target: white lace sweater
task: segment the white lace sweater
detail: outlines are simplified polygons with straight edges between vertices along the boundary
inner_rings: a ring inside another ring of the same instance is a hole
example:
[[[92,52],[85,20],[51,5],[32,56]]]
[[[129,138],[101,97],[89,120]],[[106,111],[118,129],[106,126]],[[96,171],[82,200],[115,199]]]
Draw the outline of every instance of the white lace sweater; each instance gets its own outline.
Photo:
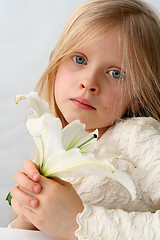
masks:
[[[113,180],[99,176],[81,177],[74,179],[69,179],[80,196],[84,205],[84,211],[77,216],[77,221],[79,225],[79,229],[75,233],[79,240],[160,240],[160,157],[160,124],[152,118],[132,118],[117,124],[109,129],[101,138],[98,142],[98,146],[100,149],[102,145],[108,147],[116,146],[123,154],[124,158],[130,160],[136,164],[137,168],[134,168],[131,163],[123,160],[114,160],[113,164],[120,169],[126,171],[132,178],[136,186],[136,201],[132,202],[129,192],[121,185],[117,182]]]
[[[119,183],[111,179],[100,176],[95,176],[72,178],[64,179],[70,181],[82,200],[84,207],[84,211],[78,214],[77,219],[79,226],[78,230],[75,233],[79,240],[160,240],[160,157],[160,124],[152,118],[132,118],[125,121],[122,121],[110,128],[98,141],[98,148],[105,146],[110,148],[114,146],[122,153],[124,158],[133,162],[137,167],[135,169],[131,163],[123,160],[114,160],[113,164],[118,168],[127,172],[135,183],[136,187],[136,200],[132,203],[130,193]],[[9,227],[13,227],[12,223]]]

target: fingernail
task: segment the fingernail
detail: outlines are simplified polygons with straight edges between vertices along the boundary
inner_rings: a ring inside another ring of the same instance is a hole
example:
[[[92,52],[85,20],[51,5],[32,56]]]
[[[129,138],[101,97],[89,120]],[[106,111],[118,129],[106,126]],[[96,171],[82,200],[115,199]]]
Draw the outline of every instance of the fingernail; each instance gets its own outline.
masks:
[[[36,181],[39,177],[39,173],[37,172],[38,173],[34,173],[33,176],[33,180]]]
[[[33,190],[35,193],[39,193],[40,189],[40,186],[38,184],[33,186]]]
[[[37,201],[35,200],[31,200],[30,203],[31,207],[36,207],[37,203]]]

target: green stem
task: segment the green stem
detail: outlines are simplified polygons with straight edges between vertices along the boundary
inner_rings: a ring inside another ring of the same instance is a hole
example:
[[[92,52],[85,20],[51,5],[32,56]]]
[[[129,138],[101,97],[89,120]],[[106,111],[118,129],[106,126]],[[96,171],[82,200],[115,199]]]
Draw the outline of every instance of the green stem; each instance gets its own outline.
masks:
[[[11,192],[9,192],[6,198],[6,199],[8,202],[11,207],[11,203],[12,197],[10,193]]]

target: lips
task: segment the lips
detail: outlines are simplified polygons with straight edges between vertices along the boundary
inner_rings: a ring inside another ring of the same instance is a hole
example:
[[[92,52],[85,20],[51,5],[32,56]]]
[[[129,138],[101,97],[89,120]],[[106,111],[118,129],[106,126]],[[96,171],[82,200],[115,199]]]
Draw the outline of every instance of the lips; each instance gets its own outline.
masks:
[[[89,110],[96,110],[96,109],[88,100],[81,97],[76,97],[78,98],[72,98],[71,101],[77,106],[82,109]]]

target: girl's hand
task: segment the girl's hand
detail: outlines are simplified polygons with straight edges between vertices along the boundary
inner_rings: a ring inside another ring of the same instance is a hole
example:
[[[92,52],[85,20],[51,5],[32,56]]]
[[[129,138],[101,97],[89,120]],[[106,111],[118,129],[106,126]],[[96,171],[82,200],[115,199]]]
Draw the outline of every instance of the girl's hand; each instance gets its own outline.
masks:
[[[57,239],[76,239],[74,233],[78,226],[76,221],[76,217],[78,213],[83,211],[83,206],[80,198],[70,183],[64,181],[58,178],[50,179],[40,176],[38,183],[42,186],[42,191],[38,194],[33,193],[33,187],[35,182],[30,179],[26,175],[27,179],[27,185],[20,185],[19,180],[17,183],[21,186],[19,191],[21,191],[23,195],[20,197],[19,193],[16,197],[14,190],[11,195],[22,206],[21,210],[24,217],[40,230],[50,236]],[[24,167],[27,175],[33,179],[33,172],[36,171],[35,165],[33,166],[31,162],[25,162]],[[36,203],[31,206],[32,199]],[[37,205],[39,200],[39,206]]]
[[[29,191],[31,196],[32,193],[38,193],[42,190],[40,185],[37,181],[39,180],[40,176],[39,171],[38,173],[37,166],[31,161],[25,161],[24,163],[24,167],[25,171],[28,171],[28,166],[30,169],[30,179],[25,173],[19,172],[14,175],[14,179],[16,183],[16,185],[12,188],[10,192],[12,197],[11,204],[14,210],[14,211],[18,216],[15,227],[18,228],[34,230],[35,228],[28,220],[24,215],[23,212],[23,205],[24,203],[32,207],[37,207],[39,203],[37,198],[32,197],[28,196],[25,192]],[[22,190],[23,188],[24,192]],[[32,179],[33,181],[30,180]]]

